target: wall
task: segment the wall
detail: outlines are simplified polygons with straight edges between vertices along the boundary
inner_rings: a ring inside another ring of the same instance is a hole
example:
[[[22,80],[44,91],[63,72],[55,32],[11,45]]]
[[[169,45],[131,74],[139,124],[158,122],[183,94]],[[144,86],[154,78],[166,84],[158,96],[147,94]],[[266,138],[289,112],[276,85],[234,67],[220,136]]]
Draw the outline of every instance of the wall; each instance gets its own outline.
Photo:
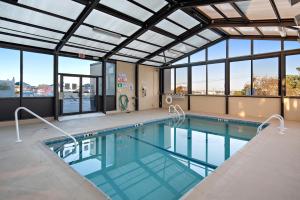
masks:
[[[288,120],[293,120],[300,121],[300,99],[290,98],[285,98],[284,101],[284,106],[285,118]]]
[[[173,103],[172,103],[173,105],[178,104],[183,110],[187,111],[188,109],[188,98],[186,95],[183,99],[179,99],[173,98]],[[162,98],[162,108],[168,109],[169,105],[168,104],[167,105],[165,101],[166,95],[163,95]]]
[[[139,110],[143,110],[159,108],[159,72],[158,68],[141,65],[139,67]],[[146,90],[146,96],[143,96],[142,91],[143,86]]]
[[[229,97],[229,114],[234,115],[241,117],[257,117],[266,118],[273,114],[280,114],[280,98],[265,98],[245,97]]]
[[[127,78],[127,87],[125,88],[118,88],[117,86],[117,112],[121,112],[121,110],[119,106],[119,97],[122,93],[123,94],[127,95],[129,100],[128,107],[128,111],[134,111],[135,109],[135,98],[134,100],[135,94],[135,64],[118,61],[117,62],[117,78],[119,73],[125,73]],[[131,84],[131,88],[130,86]]]
[[[225,114],[225,97],[221,97],[203,96],[191,96],[190,98],[191,107],[191,111],[196,112],[206,113],[213,114]]]

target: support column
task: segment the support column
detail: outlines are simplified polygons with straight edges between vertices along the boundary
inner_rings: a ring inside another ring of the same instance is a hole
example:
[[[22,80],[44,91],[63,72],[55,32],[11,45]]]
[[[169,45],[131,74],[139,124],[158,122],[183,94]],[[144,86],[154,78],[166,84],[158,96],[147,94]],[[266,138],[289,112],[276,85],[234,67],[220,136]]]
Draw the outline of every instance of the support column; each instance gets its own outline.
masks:
[[[54,119],[57,120],[58,120],[59,112],[59,100],[58,83],[58,55],[56,52],[54,55],[54,95],[55,99],[54,104]]]
[[[227,38],[226,43],[226,53],[225,70],[225,113],[228,114],[229,114],[229,103],[230,87],[230,66],[229,66],[230,64],[228,60],[229,54],[229,42]]]
[[[102,81],[102,99],[103,97],[102,101],[103,113],[106,113],[106,60],[103,60],[102,69],[102,76],[103,74]]]
[[[281,51],[279,61],[279,87],[280,103],[280,113],[283,118],[285,114],[284,111],[284,97],[286,94],[286,70],[285,66],[286,64],[286,59],[284,53],[283,54],[284,48],[284,42],[285,41],[281,40]]]
[[[139,64],[136,64],[135,67],[135,110],[138,111],[139,109]]]

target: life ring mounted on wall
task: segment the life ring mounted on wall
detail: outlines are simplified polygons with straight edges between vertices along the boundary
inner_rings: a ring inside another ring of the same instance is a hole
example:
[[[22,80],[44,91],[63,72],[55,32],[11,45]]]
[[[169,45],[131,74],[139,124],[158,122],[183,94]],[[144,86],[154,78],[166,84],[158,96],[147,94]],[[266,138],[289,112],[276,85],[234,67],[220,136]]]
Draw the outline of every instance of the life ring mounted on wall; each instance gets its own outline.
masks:
[[[173,100],[171,95],[167,95],[165,99],[166,104],[171,105],[172,104],[172,100]]]

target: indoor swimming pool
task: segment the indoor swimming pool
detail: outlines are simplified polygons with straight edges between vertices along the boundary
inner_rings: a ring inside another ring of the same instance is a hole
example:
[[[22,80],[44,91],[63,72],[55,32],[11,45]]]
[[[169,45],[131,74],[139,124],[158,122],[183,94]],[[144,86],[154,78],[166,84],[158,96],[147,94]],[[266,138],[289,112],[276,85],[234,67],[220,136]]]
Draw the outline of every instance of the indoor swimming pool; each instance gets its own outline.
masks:
[[[254,137],[259,123],[233,120],[227,120],[216,118],[192,116],[187,116],[184,122],[179,126],[174,126],[173,119],[168,119],[146,123],[137,127],[133,125],[126,128],[117,128],[110,130],[101,131],[91,134],[83,134],[76,137],[78,144],[75,150],[72,141],[64,139],[53,139],[46,142],[49,148],[54,152],[70,166],[82,176],[91,182],[100,190],[112,199],[128,199],[132,200],[145,199],[178,199],[181,197],[211,173],[227,159],[243,147],[250,139]]]

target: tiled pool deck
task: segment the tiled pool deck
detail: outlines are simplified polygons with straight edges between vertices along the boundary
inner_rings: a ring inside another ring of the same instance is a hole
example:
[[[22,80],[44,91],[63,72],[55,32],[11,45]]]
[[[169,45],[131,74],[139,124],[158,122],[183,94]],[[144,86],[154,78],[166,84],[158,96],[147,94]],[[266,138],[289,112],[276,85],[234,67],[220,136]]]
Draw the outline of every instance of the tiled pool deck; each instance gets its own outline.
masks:
[[[224,200],[245,199],[270,199],[274,200],[279,199],[300,199],[300,122],[287,121],[286,125],[288,128],[285,135],[279,135],[277,127],[278,122],[274,121],[270,126],[263,130],[261,134],[250,141],[244,148],[222,164],[219,168],[185,196],[186,199],[220,199]],[[20,129],[23,143],[15,143],[16,138],[14,126],[4,126],[0,127],[0,199],[40,199],[106,199],[106,197],[93,186],[74,171],[69,168],[64,162],[60,160],[42,144],[44,140],[60,136],[60,133],[44,124],[37,124],[32,124],[22,125]],[[166,118],[168,114],[166,110],[153,110],[149,111],[134,112],[129,114],[115,114],[104,117],[90,118],[60,122],[54,122],[57,126],[73,134],[105,129],[153,120]],[[223,116],[218,117],[239,119],[235,117]],[[257,121],[261,121],[258,119],[250,119],[248,118],[244,120]]]

